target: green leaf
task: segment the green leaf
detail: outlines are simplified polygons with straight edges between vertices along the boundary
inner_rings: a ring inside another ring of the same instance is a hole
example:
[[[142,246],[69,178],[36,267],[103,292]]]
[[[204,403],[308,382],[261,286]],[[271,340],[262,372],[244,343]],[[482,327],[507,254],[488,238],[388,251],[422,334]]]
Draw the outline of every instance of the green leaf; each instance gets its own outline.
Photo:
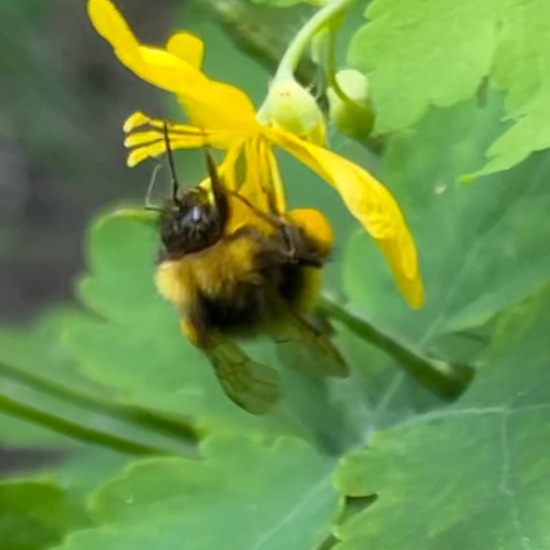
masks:
[[[375,320],[377,326],[421,352],[477,364],[479,369],[469,390],[453,405],[444,407],[423,395],[396,363],[340,326],[340,338],[353,363],[365,376],[369,423],[363,449],[343,458],[336,483],[352,505],[336,530],[338,550],[373,548],[408,549],[412,546],[428,550],[446,548],[546,548],[550,540],[546,522],[550,469],[544,450],[550,441],[547,337],[549,331],[550,267],[546,251],[550,236],[550,190],[546,184],[550,173],[550,156],[539,155],[508,172],[492,176],[475,186],[458,182],[458,176],[477,162],[484,145],[499,130],[497,102],[493,97],[484,110],[467,103],[445,110],[433,110],[420,123],[392,138],[386,155],[383,178],[395,192],[411,224],[418,245],[427,292],[427,303],[421,311],[412,311],[396,293],[390,275],[369,240],[359,235],[351,239],[346,265],[345,286],[349,307]],[[369,504],[360,511],[351,509],[355,503]]]
[[[549,295],[547,290],[540,314],[530,322],[530,329],[508,354],[482,368],[469,391],[453,406],[423,415],[372,435],[366,449],[352,453],[342,461],[336,482],[344,494],[357,497],[377,494],[375,503],[345,521],[336,532],[342,543],[335,546],[337,550],[372,548],[410,549],[412,540],[415,547],[430,550],[467,548],[472,549],[501,548],[505,550],[524,548],[547,548],[550,544],[549,514],[550,466],[547,450],[550,440],[550,400],[548,389],[550,382],[550,366],[547,350],[547,339],[550,328]]]
[[[278,549],[297,548],[314,548],[328,535],[329,524],[338,506],[338,496],[331,484],[331,476],[336,464],[335,459],[322,456],[301,441],[291,438],[276,439],[269,444],[243,437],[215,437],[203,443],[201,460],[173,458],[148,459],[134,464],[122,476],[111,481],[98,491],[93,500],[93,512],[100,526],[71,535],[57,550],[80,550],[101,548],[105,550],[146,549],[170,550],[179,547],[209,549],[225,548],[231,550],[246,548]]]
[[[432,112],[414,128],[402,133],[392,140],[387,153],[382,178],[398,197],[412,228],[419,251],[421,268],[426,286],[426,304],[421,310],[412,311],[396,293],[384,265],[377,258],[371,241],[361,234],[351,239],[345,266],[346,292],[354,305],[378,320],[381,326],[385,326],[429,351],[443,335],[470,332],[491,322],[498,313],[540,291],[549,280],[550,258],[545,252],[550,235],[550,223],[547,213],[550,206],[550,190],[546,184],[550,173],[550,157],[541,155],[508,172],[487,178],[478,185],[460,183],[457,176],[476,162],[483,146],[500,127],[492,122],[498,117],[494,99],[486,110],[478,110],[473,104],[464,104],[448,110]],[[455,347],[452,353],[464,351],[463,345]],[[457,354],[454,359],[465,359]]]
[[[380,177],[397,197],[410,225],[418,247],[421,267],[426,288],[426,303],[421,310],[411,310],[396,290],[390,273],[371,239],[359,231],[349,242],[344,265],[344,303],[358,318],[363,317],[392,338],[425,356],[467,364],[476,367],[503,353],[527,330],[540,302],[539,296],[550,280],[550,259],[545,252],[550,238],[550,222],[546,213],[550,207],[550,190],[546,184],[550,173],[550,156],[539,155],[510,171],[490,176],[478,185],[460,183],[459,175],[477,163],[485,146],[501,128],[498,95],[494,95],[483,110],[467,102],[446,110],[433,110],[413,128],[401,132],[390,140]],[[338,324],[339,342],[349,361],[363,375],[356,379],[353,390],[364,403],[363,420],[366,434],[443,405],[404,372],[406,367]]]
[[[90,493],[107,480],[119,475],[123,468],[135,461],[135,457],[125,454],[115,452],[108,449],[88,446],[83,446],[68,453],[55,465],[46,469],[42,466],[42,476],[62,487],[78,502],[85,503]]]
[[[44,481],[26,480],[13,480],[0,483],[0,538],[2,550],[41,550],[61,541],[67,532],[88,526],[89,522],[85,514],[60,487]]]
[[[475,96],[486,76],[506,90],[506,111],[514,123],[502,132],[489,148],[490,160],[481,173],[488,173],[510,168],[534,152],[550,146],[550,75],[544,68],[550,63],[550,36],[543,22],[550,18],[550,3],[521,0],[467,0],[460,2],[450,0],[410,2],[406,0],[376,0],[370,4],[366,14],[369,21],[358,31],[349,48],[349,61],[363,70],[370,77],[377,118],[377,130],[384,133],[410,126],[419,120],[430,106],[447,107]]]

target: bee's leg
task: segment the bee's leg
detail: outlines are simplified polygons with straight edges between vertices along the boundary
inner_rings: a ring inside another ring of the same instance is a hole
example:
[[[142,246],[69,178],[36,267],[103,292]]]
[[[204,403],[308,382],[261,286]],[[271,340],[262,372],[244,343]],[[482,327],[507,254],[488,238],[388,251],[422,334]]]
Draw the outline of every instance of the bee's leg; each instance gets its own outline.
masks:
[[[206,147],[205,150],[207,169],[209,174],[214,201],[223,225],[227,222],[230,214],[229,209],[229,203],[226,190],[223,185],[218,172],[215,158],[210,148]]]
[[[286,252],[289,260],[293,262],[298,260],[297,256],[297,252],[295,238],[295,233],[294,229],[288,223],[283,223],[281,227],[281,233],[285,242],[286,248]]]
[[[239,200],[249,208],[260,218],[270,224],[279,229],[283,226],[289,225],[288,222],[275,214],[271,212],[265,212],[254,205],[247,199],[238,193],[234,191],[229,191],[230,194]]]
[[[281,227],[281,232],[287,248],[287,255],[290,262],[296,263],[304,266],[317,267],[322,267],[326,260],[326,254],[320,250],[316,243],[305,235],[302,229],[295,225],[286,223]]]
[[[309,243],[309,241],[300,228],[290,223],[286,220],[272,213],[262,211],[244,197],[235,192],[230,193],[246,205],[262,219],[280,230],[285,245],[281,252],[282,258],[284,262],[293,262],[316,267],[320,267],[324,264],[325,258],[321,258],[322,254],[319,253],[316,246],[306,246],[305,243]],[[313,249],[311,253],[308,252],[309,247]]]

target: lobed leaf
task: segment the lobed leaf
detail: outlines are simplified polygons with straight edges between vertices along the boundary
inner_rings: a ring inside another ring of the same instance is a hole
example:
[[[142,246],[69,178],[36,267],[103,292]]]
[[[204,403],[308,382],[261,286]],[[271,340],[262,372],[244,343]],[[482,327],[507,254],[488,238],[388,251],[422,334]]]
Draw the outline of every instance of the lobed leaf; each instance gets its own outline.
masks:
[[[478,162],[481,149],[501,127],[495,120],[498,114],[493,100],[492,105],[480,111],[471,103],[432,113],[412,129],[402,133],[392,140],[384,162],[385,179],[399,197],[408,217],[420,251],[422,271],[427,287],[426,306],[420,311],[411,312],[390,289],[391,281],[378,264],[371,261],[372,247],[366,238],[355,236],[350,242],[345,270],[346,290],[355,307],[364,311],[398,334],[406,336],[426,351],[433,350],[444,336],[463,334],[462,346],[467,349],[468,333],[475,339],[475,331],[495,320],[499,313],[539,292],[549,280],[550,258],[544,253],[550,234],[550,224],[546,213],[550,205],[550,191],[546,184],[550,168],[550,157],[541,155],[508,172],[488,178],[478,185],[459,183],[459,173]],[[478,348],[487,347],[489,340],[484,336],[478,343]],[[450,356],[461,353],[456,345]]]
[[[222,546],[229,550],[245,548],[279,549],[294,548],[313,548],[328,535],[329,523],[338,506],[338,496],[330,481],[336,463],[334,459],[320,455],[305,443],[293,438],[280,438],[268,444],[251,438],[228,436],[209,439],[202,445],[202,459],[161,458],[136,462],[121,475],[100,488],[93,499],[92,511],[100,526],[82,531],[71,536],[55,550],[82,550],[101,547],[106,550],[132,548],[136,550],[154,547],[163,550],[181,547],[208,549]]]
[[[544,1],[512,0],[469,0],[458,2],[451,0],[422,0],[415,2],[404,0],[374,0],[366,11],[367,22],[356,34],[349,47],[348,56],[350,63],[362,69],[370,77],[376,113],[377,131],[385,133],[411,126],[425,114],[429,106],[447,107],[481,94],[486,76],[506,91],[506,111],[513,123],[509,128],[504,128],[488,148],[489,161],[480,172],[486,174],[510,168],[527,158],[529,154],[550,147],[550,77],[546,68],[550,62],[550,37],[544,23],[550,16],[550,4]]]
[[[352,516],[336,531],[342,541],[334,549],[345,550],[372,547],[407,549],[413,545],[427,550],[445,548],[498,548],[514,550],[521,548],[546,548],[550,543],[550,530],[547,523],[550,462],[546,450],[550,441],[550,395],[548,391],[550,367],[546,342],[550,320],[547,307],[550,294],[546,292],[543,309],[512,353],[493,361],[482,369],[469,391],[455,404],[445,409],[424,414],[373,435],[366,449],[352,453],[342,461],[337,483],[344,493],[351,496],[378,495],[374,504]]]

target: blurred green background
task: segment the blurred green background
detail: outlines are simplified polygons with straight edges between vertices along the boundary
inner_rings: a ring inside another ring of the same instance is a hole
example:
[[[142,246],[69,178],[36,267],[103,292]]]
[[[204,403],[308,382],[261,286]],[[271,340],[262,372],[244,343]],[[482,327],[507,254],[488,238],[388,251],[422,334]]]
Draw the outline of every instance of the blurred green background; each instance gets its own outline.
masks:
[[[83,267],[82,235],[88,220],[103,205],[141,196],[148,169],[132,172],[124,167],[124,152],[121,141],[121,122],[133,105],[156,106],[160,99],[153,89],[140,85],[114,61],[89,24],[84,1],[8,0],[0,4],[0,100],[2,107],[0,114],[0,317],[4,321],[25,319],[52,301],[71,297],[72,276]],[[133,20],[149,22],[150,32],[161,35],[161,29],[172,16],[177,3],[166,2],[154,8],[148,1],[126,2]]]
[[[122,123],[133,110],[142,110],[158,116],[182,117],[174,99],[141,81],[118,62],[109,46],[96,34],[89,21],[84,0],[3,0],[0,4],[0,206],[0,323],[5,326],[23,325],[55,303],[74,301],[74,279],[85,270],[85,237],[87,224],[99,213],[122,204],[141,204],[155,166],[153,160],[130,170],[125,164]],[[205,70],[211,76],[237,84],[246,90],[257,104],[265,97],[270,73],[283,47],[313,8],[298,6],[284,10],[246,2],[246,15],[234,13],[238,20],[221,22],[218,2],[167,0],[153,3],[147,0],[121,0],[116,3],[142,41],[162,44],[173,30],[184,27],[199,34],[206,42]],[[281,159],[291,205],[314,204],[327,211],[339,235],[335,259],[341,254],[345,235],[351,230],[353,221],[333,191],[305,168],[283,155]],[[179,178],[192,184],[202,178],[205,162],[199,152],[178,152]],[[11,449],[0,454],[0,466],[4,469],[19,468],[56,457]],[[366,157],[366,150],[339,137],[330,136],[344,153]],[[168,170],[161,170],[154,196],[160,201],[168,185]],[[327,268],[327,279],[332,286],[338,285],[340,271],[334,262]]]

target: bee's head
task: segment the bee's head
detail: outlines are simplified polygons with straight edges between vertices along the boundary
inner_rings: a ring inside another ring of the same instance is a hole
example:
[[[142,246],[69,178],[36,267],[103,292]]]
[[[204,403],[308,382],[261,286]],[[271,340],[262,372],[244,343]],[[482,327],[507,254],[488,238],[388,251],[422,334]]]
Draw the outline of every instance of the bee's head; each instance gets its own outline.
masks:
[[[176,201],[172,200],[165,206],[160,217],[160,236],[163,244],[169,255],[178,255],[200,251],[213,245],[221,238],[226,220],[223,212],[218,208],[217,204],[209,200],[209,193],[204,189],[197,186],[186,190]]]
[[[165,251],[169,257],[178,257],[185,254],[199,251],[214,245],[221,237],[230,214],[228,198],[218,174],[215,160],[210,150],[205,148],[207,166],[211,187],[211,193],[200,186],[190,187],[181,192],[175,169],[175,165],[169,139],[168,125],[164,121],[163,126],[165,143],[172,180],[172,196],[162,209],[149,204],[148,200],[154,179],[152,179],[146,199],[146,207],[153,210],[160,211],[159,227],[161,240]]]

